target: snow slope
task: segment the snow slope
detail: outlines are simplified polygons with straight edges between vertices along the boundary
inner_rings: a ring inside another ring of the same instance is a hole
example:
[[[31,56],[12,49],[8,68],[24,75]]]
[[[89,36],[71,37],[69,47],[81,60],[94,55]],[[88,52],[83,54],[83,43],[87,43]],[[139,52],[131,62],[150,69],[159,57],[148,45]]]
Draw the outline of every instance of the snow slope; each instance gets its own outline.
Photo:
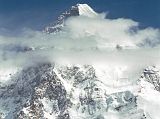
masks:
[[[79,15],[82,16],[92,17],[96,17],[98,15],[91,7],[86,4],[77,4],[79,12]]]

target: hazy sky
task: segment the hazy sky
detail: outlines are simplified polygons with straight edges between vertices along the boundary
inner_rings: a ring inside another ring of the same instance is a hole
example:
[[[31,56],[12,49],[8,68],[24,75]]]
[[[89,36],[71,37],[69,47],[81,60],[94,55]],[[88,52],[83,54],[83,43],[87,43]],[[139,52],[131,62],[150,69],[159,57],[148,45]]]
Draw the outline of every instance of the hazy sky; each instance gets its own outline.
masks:
[[[71,6],[76,4],[79,3],[86,3],[90,5],[95,11],[100,12],[109,12],[108,17],[111,18],[129,18],[139,22],[141,27],[146,27],[150,26],[152,27],[159,28],[160,26],[160,0],[0,0],[0,33],[2,34],[13,33],[11,34],[18,33],[21,29],[26,28],[30,28],[36,30],[42,30],[46,25],[55,20],[58,16],[60,14]]]

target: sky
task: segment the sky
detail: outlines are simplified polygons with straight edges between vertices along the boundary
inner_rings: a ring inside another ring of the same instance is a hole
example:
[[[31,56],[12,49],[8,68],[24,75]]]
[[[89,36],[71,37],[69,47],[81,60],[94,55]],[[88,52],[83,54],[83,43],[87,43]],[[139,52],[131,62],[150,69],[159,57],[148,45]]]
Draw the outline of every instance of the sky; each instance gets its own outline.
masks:
[[[141,28],[142,27],[150,27],[159,28],[160,26],[160,0],[0,0],[0,34],[8,34],[13,35],[19,33],[22,29],[27,28],[29,28],[35,30],[40,30],[40,31],[47,25],[52,22],[63,12],[68,9],[73,5],[77,4],[78,3],[86,3],[90,6],[97,12],[102,13],[100,12],[104,12],[109,13],[107,17],[112,19],[117,18],[127,18],[139,22]]]

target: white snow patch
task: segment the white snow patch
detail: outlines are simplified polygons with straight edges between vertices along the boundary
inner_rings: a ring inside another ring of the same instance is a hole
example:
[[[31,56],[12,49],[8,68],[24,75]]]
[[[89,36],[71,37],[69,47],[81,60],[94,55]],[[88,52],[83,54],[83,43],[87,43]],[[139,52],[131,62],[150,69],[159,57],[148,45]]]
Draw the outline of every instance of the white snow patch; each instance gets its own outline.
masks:
[[[48,118],[49,119],[55,119],[56,118],[56,114],[54,113],[53,112],[53,107],[54,103],[57,103],[53,100],[50,100],[46,98],[41,99],[42,102],[44,107],[44,117]]]
[[[61,77],[61,76],[58,72],[56,68],[53,69],[53,70],[57,76],[62,82],[67,92],[70,92],[72,88],[72,85],[69,84],[71,83],[69,83]]]
[[[141,87],[141,91],[138,95],[138,107],[141,109],[143,109],[147,117],[147,119],[159,119],[160,115],[160,92],[159,92],[155,90],[154,91],[154,86],[150,83],[143,80],[140,83]]]
[[[5,83],[10,80],[13,75],[18,71],[18,68],[0,68],[0,83]]]
[[[96,17],[98,15],[91,7],[86,4],[78,4],[79,14],[82,16],[92,17]]]

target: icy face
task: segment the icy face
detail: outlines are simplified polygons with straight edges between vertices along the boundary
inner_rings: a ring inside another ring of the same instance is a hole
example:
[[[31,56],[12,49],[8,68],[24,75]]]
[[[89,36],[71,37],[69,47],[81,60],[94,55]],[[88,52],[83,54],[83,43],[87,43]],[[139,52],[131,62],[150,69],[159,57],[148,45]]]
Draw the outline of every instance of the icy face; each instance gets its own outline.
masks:
[[[97,14],[91,7],[86,4],[78,4],[77,7],[78,5],[79,15],[90,17],[96,17],[97,15]]]
[[[140,87],[139,93],[138,94],[137,103],[139,108],[144,109],[145,114],[147,118],[148,119],[159,119],[160,113],[159,115],[160,106],[159,99],[160,101],[159,84],[159,71],[160,71],[157,67],[153,66],[149,66],[151,67],[147,67],[144,71],[139,81],[138,82],[138,83]]]

